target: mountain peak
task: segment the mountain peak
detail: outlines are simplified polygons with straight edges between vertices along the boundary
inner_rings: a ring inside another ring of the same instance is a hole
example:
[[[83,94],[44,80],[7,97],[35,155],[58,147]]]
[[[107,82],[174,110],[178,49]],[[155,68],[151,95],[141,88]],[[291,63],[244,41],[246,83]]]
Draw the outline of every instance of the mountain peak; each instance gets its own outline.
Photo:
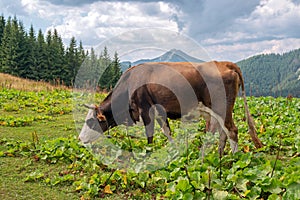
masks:
[[[144,59],[133,62],[132,64],[135,65],[146,62],[203,62],[203,61],[197,58],[190,56],[184,52],[180,50],[176,49],[172,49],[170,50],[158,57],[151,59]]]
[[[197,58],[191,56],[180,50],[176,49],[171,49],[160,56],[152,59],[144,59],[138,60],[134,62],[130,63],[131,62],[124,62],[120,65],[122,65],[122,69],[123,71],[127,69],[130,66],[134,66],[142,63],[151,62],[204,62],[204,61]]]

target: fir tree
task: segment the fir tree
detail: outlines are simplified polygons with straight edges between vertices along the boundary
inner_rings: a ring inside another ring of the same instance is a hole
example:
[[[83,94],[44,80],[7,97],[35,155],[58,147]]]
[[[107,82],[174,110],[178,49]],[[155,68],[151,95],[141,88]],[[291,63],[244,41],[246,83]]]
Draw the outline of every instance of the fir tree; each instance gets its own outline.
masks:
[[[73,85],[77,72],[79,68],[79,62],[77,57],[78,53],[76,41],[74,37],[72,37],[70,41],[70,44],[67,50],[66,55],[66,64],[64,68],[64,77],[63,79],[68,86]]]
[[[5,19],[3,15],[1,16],[0,17],[0,45],[1,47],[1,43],[4,32],[5,26]]]
[[[26,77],[30,79],[35,79],[34,73],[31,72],[36,71],[37,59],[37,41],[35,33],[33,26],[32,24],[29,31],[28,39],[27,37],[29,47],[29,51],[28,58],[29,65],[27,70],[27,74]]]
[[[11,18],[9,17],[6,24],[3,35],[1,46],[1,54],[0,52],[1,60],[1,72],[12,74],[14,75],[15,74],[14,69],[16,68],[17,64],[16,60],[17,56],[17,49],[18,45],[17,36],[17,32],[18,30],[15,24],[16,23],[13,23]]]
[[[32,72],[36,80],[45,80],[47,77],[47,75],[45,74],[47,71],[48,66],[47,59],[46,44],[43,33],[42,34],[41,28],[38,33],[37,40],[37,55],[36,57],[37,61],[35,69],[36,70]]]
[[[59,79],[62,79],[63,68],[66,62],[65,61],[65,52],[63,43],[61,38],[58,34],[57,30],[55,28],[52,37],[52,42],[50,47],[53,49],[53,61],[52,59],[53,70],[52,72],[53,76],[52,78],[57,81],[62,81]]]

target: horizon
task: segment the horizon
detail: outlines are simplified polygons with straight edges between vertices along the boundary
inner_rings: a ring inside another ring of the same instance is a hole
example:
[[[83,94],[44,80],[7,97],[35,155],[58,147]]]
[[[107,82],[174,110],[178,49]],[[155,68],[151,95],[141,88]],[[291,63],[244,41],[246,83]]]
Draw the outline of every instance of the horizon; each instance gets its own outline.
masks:
[[[200,59],[196,57],[194,57],[179,49],[170,49],[170,50],[163,52],[165,53],[154,55],[153,57],[145,58],[141,58],[137,60],[123,60],[119,61],[122,63],[129,62],[133,63],[137,62],[141,60],[153,60],[159,58],[157,57],[161,57],[166,54],[174,50],[183,52],[183,53],[188,55],[186,56],[190,56],[196,59],[197,59],[201,60]],[[256,56],[265,55],[270,55],[274,54],[282,56],[285,54],[295,51],[300,50],[300,48],[295,48],[297,49],[292,49],[285,52],[273,53],[265,53],[257,54],[250,56],[246,58],[242,58],[241,60],[236,61],[236,63],[240,62],[241,61],[249,59]],[[206,62],[209,61],[211,60],[209,60],[202,60]]]

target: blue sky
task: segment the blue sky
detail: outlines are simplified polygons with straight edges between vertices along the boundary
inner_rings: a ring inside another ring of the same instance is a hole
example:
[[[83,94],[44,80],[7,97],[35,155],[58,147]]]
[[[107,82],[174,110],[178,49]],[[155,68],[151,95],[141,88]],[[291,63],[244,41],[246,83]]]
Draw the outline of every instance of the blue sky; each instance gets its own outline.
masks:
[[[74,0],[0,0],[0,12],[6,17],[16,15],[18,19],[22,21],[27,29],[32,23],[37,32],[40,27],[45,32],[50,29],[56,28],[67,45],[71,37],[75,36],[76,40],[81,40],[86,47],[95,46],[108,39],[139,29],[147,30],[153,28],[166,30],[177,33],[186,37],[203,47],[211,59],[237,61],[253,55],[264,53],[282,53],[294,49],[300,48],[300,0],[228,0],[224,1],[218,0],[197,0],[137,1],[133,0],[121,1],[109,0],[105,1],[89,0],[84,1]],[[168,43],[175,43],[167,37],[162,44],[168,47]],[[137,35],[130,39],[138,43]],[[176,43],[175,47],[180,50],[180,43]],[[150,58],[154,54],[147,54]]]

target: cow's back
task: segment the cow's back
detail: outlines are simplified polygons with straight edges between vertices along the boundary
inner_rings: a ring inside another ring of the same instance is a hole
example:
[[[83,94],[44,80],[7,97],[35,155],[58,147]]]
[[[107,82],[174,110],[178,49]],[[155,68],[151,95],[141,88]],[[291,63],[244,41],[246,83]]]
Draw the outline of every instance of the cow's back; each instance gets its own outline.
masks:
[[[221,110],[220,113],[224,113],[226,106],[224,101],[226,97],[225,85],[221,86],[224,82],[233,81],[232,76],[235,66],[235,64],[228,62],[213,62],[201,63],[179,62],[171,62],[147,63],[141,64],[130,69],[125,73],[131,73],[126,83],[130,96],[135,92],[133,101],[143,98],[148,95],[147,101],[153,101],[150,103],[162,105],[165,108],[166,112],[170,114],[171,118],[179,117],[183,114],[185,114],[195,107],[200,100],[206,106],[211,108],[213,104],[215,104],[215,110]],[[216,102],[212,103],[212,99]]]

